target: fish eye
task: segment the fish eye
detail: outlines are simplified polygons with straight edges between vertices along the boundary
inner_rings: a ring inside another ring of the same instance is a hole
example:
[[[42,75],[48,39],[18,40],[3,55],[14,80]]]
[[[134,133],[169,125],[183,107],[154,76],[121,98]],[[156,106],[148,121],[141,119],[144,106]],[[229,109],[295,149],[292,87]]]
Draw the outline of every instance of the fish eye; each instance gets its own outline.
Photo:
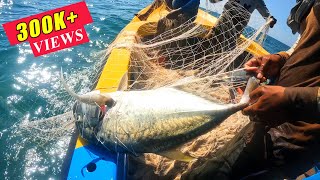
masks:
[[[112,99],[111,99],[107,101],[105,105],[110,108],[113,108],[111,107],[115,106],[116,103],[117,102]]]

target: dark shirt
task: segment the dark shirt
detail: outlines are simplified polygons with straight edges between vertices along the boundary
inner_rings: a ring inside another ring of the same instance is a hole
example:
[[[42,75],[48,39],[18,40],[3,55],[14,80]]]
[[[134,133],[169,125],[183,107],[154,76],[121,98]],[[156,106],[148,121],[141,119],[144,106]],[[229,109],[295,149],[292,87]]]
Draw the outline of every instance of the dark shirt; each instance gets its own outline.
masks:
[[[291,103],[285,110],[284,116],[276,120],[284,123],[276,127],[271,128],[268,133],[270,134],[273,144],[272,150],[276,159],[280,159],[287,162],[299,159],[303,161],[302,165],[304,164],[313,163],[315,159],[315,155],[320,153],[320,114],[318,110],[317,101],[318,91],[320,84],[320,1],[318,0],[315,4],[309,14],[301,24],[300,28],[301,38],[294,51],[281,70],[279,79],[276,85],[287,87],[285,93]],[[313,160],[308,159],[307,157],[314,158]]]
[[[200,4],[200,0],[173,0],[172,3],[172,7],[175,9],[177,9],[181,8],[181,12],[191,17],[195,16],[196,14],[197,16],[198,9]]]

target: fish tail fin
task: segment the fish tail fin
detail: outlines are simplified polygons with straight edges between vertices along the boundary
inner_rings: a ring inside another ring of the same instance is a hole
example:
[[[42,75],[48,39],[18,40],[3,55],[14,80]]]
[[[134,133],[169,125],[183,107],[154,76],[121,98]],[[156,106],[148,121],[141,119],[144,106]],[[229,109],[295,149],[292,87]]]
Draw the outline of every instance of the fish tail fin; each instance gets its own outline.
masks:
[[[259,86],[259,81],[258,79],[254,77],[250,77],[247,84],[243,95],[240,101],[240,104],[246,104],[248,103],[250,99],[249,94]]]
[[[65,81],[64,77],[63,76],[63,72],[61,67],[60,76],[60,80],[62,84],[65,89],[70,95],[76,99],[81,101],[81,100],[80,96],[70,89],[66,82]]]

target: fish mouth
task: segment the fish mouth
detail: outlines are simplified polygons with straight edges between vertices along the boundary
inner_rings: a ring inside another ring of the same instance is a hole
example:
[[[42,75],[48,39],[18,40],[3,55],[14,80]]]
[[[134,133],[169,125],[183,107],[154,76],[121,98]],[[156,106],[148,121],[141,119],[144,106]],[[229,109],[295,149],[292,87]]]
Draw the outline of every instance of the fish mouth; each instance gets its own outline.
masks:
[[[73,109],[73,114],[77,123],[81,123],[83,127],[89,127],[93,128],[97,126],[104,118],[107,111],[107,107],[105,105],[101,106],[93,105],[88,104],[78,101],[74,104]]]

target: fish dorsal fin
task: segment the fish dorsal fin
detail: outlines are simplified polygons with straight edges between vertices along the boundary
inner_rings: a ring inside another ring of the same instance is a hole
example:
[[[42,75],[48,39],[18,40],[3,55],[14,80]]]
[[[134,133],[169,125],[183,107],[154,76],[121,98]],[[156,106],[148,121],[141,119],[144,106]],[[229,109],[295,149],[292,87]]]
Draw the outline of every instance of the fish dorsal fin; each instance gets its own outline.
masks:
[[[170,150],[168,151],[163,151],[156,154],[166,157],[170,159],[175,160],[186,162],[196,161],[195,160],[197,159],[195,158],[185,154],[178,150]]]
[[[123,76],[121,78],[118,86],[117,91],[123,91],[127,89],[128,83],[128,72],[125,72]]]

